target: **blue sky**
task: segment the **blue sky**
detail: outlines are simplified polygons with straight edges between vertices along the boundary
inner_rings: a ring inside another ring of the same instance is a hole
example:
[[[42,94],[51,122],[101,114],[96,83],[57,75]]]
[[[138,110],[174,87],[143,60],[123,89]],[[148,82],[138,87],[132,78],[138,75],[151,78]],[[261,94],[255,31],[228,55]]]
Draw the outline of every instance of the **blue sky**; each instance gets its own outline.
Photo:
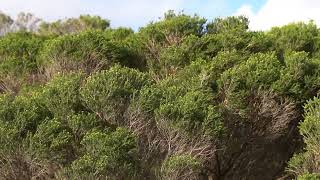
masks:
[[[266,0],[227,0],[223,1],[213,0],[191,0],[189,1],[185,1],[182,6],[181,8],[186,12],[192,14],[196,13],[209,19],[212,19],[219,16],[224,16],[233,15],[241,6],[246,5],[251,5],[253,11],[257,11],[260,8],[265,4]]]
[[[266,30],[273,26],[278,26],[286,24],[290,22],[314,20],[318,24],[320,24],[320,13],[318,13],[320,6],[320,0],[118,0],[114,1],[110,0],[0,0],[0,10],[14,17],[20,12],[30,12],[45,20],[50,21],[68,17],[76,17],[82,14],[88,14],[97,15],[110,20],[113,27],[117,27],[121,26],[130,27],[136,30],[139,27],[146,25],[148,22],[157,20],[165,12],[171,9],[178,11],[184,10],[187,14],[197,14],[210,20],[216,17],[221,17],[233,15],[246,15],[250,20],[250,28],[254,30]]]

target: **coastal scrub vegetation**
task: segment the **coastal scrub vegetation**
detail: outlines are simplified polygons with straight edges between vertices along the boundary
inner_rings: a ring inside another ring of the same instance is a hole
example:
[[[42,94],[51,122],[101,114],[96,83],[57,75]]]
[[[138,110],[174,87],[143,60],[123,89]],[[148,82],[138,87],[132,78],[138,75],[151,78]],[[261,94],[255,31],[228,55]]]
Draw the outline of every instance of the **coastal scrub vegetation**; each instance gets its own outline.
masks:
[[[169,180],[190,179],[303,179],[320,179],[320,29],[311,21],[307,23],[298,22],[279,27],[275,27],[268,31],[252,31],[248,28],[249,20],[244,16],[220,18],[208,20],[198,16],[168,11],[161,20],[150,23],[136,31],[129,28],[111,28],[109,21],[97,16],[83,15],[78,18],[72,18],[49,23],[32,18],[35,26],[14,28],[15,21],[5,14],[0,14],[0,109],[0,179],[163,179]],[[30,13],[22,16],[34,17]]]

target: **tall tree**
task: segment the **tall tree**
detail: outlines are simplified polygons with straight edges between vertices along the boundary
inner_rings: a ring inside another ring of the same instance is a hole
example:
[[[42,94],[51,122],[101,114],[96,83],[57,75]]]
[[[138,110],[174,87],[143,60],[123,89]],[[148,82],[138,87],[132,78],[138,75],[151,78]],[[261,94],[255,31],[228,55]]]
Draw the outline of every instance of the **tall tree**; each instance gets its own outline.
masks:
[[[0,13],[0,36],[4,35],[5,34],[10,31],[10,27],[14,21],[11,18],[11,17],[1,12]]]
[[[11,27],[12,31],[21,31],[36,32],[39,27],[40,23],[44,22],[41,19],[30,13],[24,13],[22,12],[18,14],[17,18],[14,22]]]
[[[110,26],[110,24],[109,20],[102,19],[102,18],[98,16],[82,15],[78,18],[71,18],[64,20],[59,20],[55,22],[51,23],[48,23],[44,22],[40,25],[39,32],[40,34],[49,35],[60,35],[74,33],[80,32],[86,30],[93,29],[100,30],[104,30]]]

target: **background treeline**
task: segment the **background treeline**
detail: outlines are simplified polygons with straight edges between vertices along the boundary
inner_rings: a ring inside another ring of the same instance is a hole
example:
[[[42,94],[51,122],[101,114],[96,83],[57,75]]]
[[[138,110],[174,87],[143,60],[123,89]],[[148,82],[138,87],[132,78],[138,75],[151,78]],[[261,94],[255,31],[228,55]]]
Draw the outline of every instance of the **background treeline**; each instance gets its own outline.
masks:
[[[320,100],[318,96],[320,88],[320,29],[312,22],[291,24],[264,32],[248,31],[248,19],[242,16],[221,18],[210,21],[196,15],[192,16],[168,11],[160,21],[150,23],[136,32],[128,28],[112,29],[108,20],[88,15],[46,23],[29,14],[19,16],[25,23],[16,28],[19,22],[4,14],[0,15],[0,70],[0,179],[187,179],[266,179],[285,178],[320,179]]]

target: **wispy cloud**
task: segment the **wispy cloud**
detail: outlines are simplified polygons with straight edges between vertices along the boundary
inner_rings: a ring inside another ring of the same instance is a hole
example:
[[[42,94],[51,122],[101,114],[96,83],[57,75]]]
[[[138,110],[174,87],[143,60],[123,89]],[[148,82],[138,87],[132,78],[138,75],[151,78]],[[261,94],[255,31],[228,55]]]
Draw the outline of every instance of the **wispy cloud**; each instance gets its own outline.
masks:
[[[320,1],[316,0],[268,0],[264,6],[256,13],[253,12],[250,5],[244,5],[238,9],[238,11],[234,14],[238,15],[242,14],[248,16],[250,19],[250,28],[254,30],[267,30],[274,26],[279,26],[287,24],[291,22],[295,22],[302,21],[306,22],[312,20],[314,20],[317,25],[320,25],[320,16],[319,12],[320,8]]]

